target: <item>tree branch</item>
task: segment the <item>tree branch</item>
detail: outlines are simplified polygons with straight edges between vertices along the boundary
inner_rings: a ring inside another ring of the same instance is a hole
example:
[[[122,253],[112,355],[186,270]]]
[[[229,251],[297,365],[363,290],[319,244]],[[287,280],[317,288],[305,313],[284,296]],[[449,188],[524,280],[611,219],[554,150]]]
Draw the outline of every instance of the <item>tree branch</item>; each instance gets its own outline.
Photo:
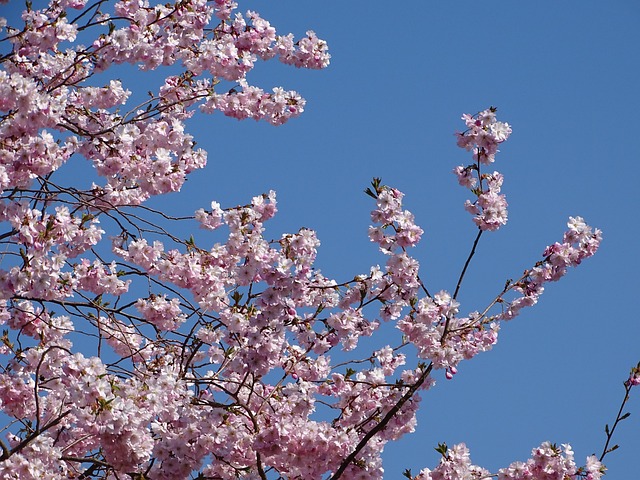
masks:
[[[384,429],[387,425],[400,410],[405,403],[414,395],[430,374],[433,368],[433,363],[430,363],[426,369],[415,383],[409,389],[403,396],[389,411],[381,421],[364,436],[353,451],[345,458],[336,472],[331,476],[329,480],[336,480],[341,477],[350,464],[353,462],[360,451],[364,448],[371,438]]]

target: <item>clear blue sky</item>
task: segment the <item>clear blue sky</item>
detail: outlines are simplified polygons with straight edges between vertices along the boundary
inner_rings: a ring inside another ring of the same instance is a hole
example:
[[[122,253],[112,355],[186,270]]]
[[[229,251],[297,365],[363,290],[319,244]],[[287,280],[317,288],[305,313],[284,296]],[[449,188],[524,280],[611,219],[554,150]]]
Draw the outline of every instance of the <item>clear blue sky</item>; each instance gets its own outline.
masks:
[[[319,2],[285,0],[240,2],[240,9],[256,9],[282,33],[314,30],[329,43],[333,61],[327,70],[310,72],[279,65],[260,64],[248,79],[264,88],[276,85],[299,90],[308,101],[305,115],[282,127],[215,118],[193,130],[210,155],[207,171],[195,174],[185,190],[203,203],[211,197],[232,204],[245,202],[251,195],[273,188],[278,192],[280,214],[268,228],[274,237],[303,225],[317,230],[322,243],[318,264],[325,274],[339,279],[368,270],[368,265],[385,262],[366,237],[371,200],[360,192],[375,175],[406,193],[406,204],[426,233],[416,254],[430,290],[452,289],[476,231],[461,206],[466,194],[450,172],[455,165],[469,162],[467,154],[455,146],[454,130],[463,128],[459,115],[497,105],[499,118],[512,124],[515,133],[503,147],[495,168],[504,173],[511,221],[502,231],[484,236],[461,297],[463,312],[480,308],[503,284],[539,259],[544,246],[560,238],[568,215],[579,215],[605,232],[601,251],[558,283],[549,285],[538,305],[504,327],[496,349],[462,365],[454,381],[442,381],[425,396],[416,433],[387,448],[385,459],[386,478],[399,479],[404,468],[432,467],[437,463],[436,443],[467,442],[474,462],[493,470],[529,456],[530,450],[544,440],[573,444],[578,462],[603,448],[605,423],[613,421],[622,393],[621,383],[640,356],[640,319],[637,312],[639,215],[636,116],[640,109],[637,78],[640,73],[640,4],[634,1],[440,2]],[[636,455],[640,447],[640,394],[638,390],[629,406],[632,414],[614,438],[622,447],[607,458],[610,480],[638,478]]]
[[[514,133],[501,150],[495,168],[504,174],[511,222],[501,231],[484,235],[460,298],[462,313],[481,308],[503,285],[537,260],[546,245],[560,239],[569,215],[579,215],[605,232],[601,251],[558,283],[549,285],[539,304],[505,326],[495,349],[461,365],[454,381],[442,381],[425,396],[416,433],[387,448],[385,458],[386,479],[400,478],[404,468],[434,467],[439,456],[432,448],[439,442],[467,442],[474,462],[493,471],[514,461],[527,459],[531,449],[546,440],[573,444],[579,464],[591,453],[600,453],[604,442],[604,424],[613,420],[622,396],[622,381],[640,357],[640,319],[637,312],[639,215],[636,116],[640,109],[638,78],[640,71],[640,3],[633,1],[439,1],[383,2],[355,0],[336,2],[281,0],[275,2],[238,0],[241,10],[255,9],[284,35],[290,31],[299,37],[309,28],[328,41],[333,61],[325,71],[304,71],[271,62],[258,65],[248,80],[266,89],[277,86],[298,90],[308,101],[305,115],[280,128],[218,116],[199,117],[189,126],[200,146],[210,151],[208,169],[192,174],[181,195],[166,197],[155,204],[174,213],[190,213],[215,199],[225,206],[246,203],[252,196],[271,189],[277,190],[280,214],[266,227],[273,238],[305,226],[316,230],[322,243],[317,265],[328,276],[345,280],[386,260],[366,238],[371,200],[361,192],[375,175],[406,193],[405,202],[425,231],[421,245],[414,253],[421,263],[421,275],[431,290],[452,289],[476,232],[462,204],[467,195],[450,172],[455,165],[468,163],[470,157],[455,146],[454,130],[464,128],[459,115],[497,106],[499,119],[511,123]],[[640,448],[640,389],[629,404],[630,415],[614,439],[622,447],[607,458],[608,480],[638,478],[636,455]]]

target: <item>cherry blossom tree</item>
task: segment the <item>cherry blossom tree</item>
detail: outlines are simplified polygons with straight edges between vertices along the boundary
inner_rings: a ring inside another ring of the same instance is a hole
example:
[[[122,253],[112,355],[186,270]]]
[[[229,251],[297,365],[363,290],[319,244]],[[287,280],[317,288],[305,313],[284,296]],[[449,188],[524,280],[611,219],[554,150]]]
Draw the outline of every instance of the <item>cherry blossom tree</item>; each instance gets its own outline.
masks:
[[[514,280],[508,280],[487,303],[463,314],[457,296],[481,236],[507,223],[507,200],[501,191],[503,176],[490,168],[512,127],[496,118],[495,107],[463,118],[465,130],[457,134],[457,145],[470,152],[470,164],[453,169],[459,184],[470,191],[465,205],[478,232],[454,292],[430,291],[411,252],[424,233],[403,205],[403,194],[376,178],[366,192],[374,201],[369,235],[381,254],[369,271],[339,281],[326,277],[313,267],[319,241],[309,228],[269,240],[264,224],[278,212],[275,191],[253,197],[247,205],[224,207],[216,201],[180,219],[145,205],[151,197],[180,190],[188,173],[206,166],[207,155],[186,131],[185,122],[194,115],[217,114],[280,125],[304,112],[305,101],[298,93],[277,87],[268,92],[249,84],[246,77],[259,60],[280,62],[300,68],[319,69],[329,66],[328,45],[309,30],[302,39],[280,34],[256,12],[239,13],[233,0],[182,0],[153,6],[146,1],[52,0],[40,9],[29,3],[17,25],[1,19],[0,82],[0,238],[4,246],[0,268],[0,322],[4,327],[0,348],[1,476],[7,479],[276,479],[382,479],[382,454],[385,444],[413,431],[421,399],[439,378],[453,379],[461,362],[490,349],[497,342],[500,326],[536,302],[546,286],[596,252],[602,234],[579,217],[570,217],[562,239],[543,250],[539,261]],[[640,382],[640,363],[626,380],[623,401],[600,457],[591,456],[578,468],[570,445],[541,444],[526,462],[516,462],[494,473],[472,464],[466,445],[439,445],[441,464],[406,477],[421,480],[498,478],[502,480],[601,478],[613,435],[633,387]],[[138,68],[140,78],[170,70],[157,92],[135,92],[108,73],[120,63]],[[91,186],[84,189],[57,170],[73,158],[91,163],[95,173]],[[204,244],[181,233],[199,225],[221,241]]]

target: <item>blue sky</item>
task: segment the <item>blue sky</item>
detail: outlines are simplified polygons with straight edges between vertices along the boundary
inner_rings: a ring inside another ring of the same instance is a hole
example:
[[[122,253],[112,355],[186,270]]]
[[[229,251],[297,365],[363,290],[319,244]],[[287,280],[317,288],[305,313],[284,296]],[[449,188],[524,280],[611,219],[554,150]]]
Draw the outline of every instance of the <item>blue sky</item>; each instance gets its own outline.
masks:
[[[266,89],[276,86],[297,90],[308,100],[305,114],[282,127],[215,116],[198,118],[189,126],[199,145],[209,151],[209,167],[191,176],[182,193],[158,200],[155,204],[172,213],[190,213],[215,199],[225,206],[246,203],[252,196],[271,189],[278,191],[279,215],[266,227],[273,238],[303,226],[315,229],[322,243],[317,264],[324,274],[343,281],[386,261],[366,238],[372,200],[361,192],[375,175],[406,193],[405,204],[426,232],[414,254],[421,264],[421,276],[431,291],[452,289],[477,231],[462,206],[467,194],[450,172],[455,165],[469,163],[469,155],[455,146],[454,131],[464,127],[459,115],[497,106],[499,119],[511,123],[514,133],[501,150],[494,168],[504,173],[510,223],[498,232],[484,235],[460,296],[462,313],[483,307],[505,283],[538,260],[545,246],[560,239],[569,215],[579,215],[605,232],[601,251],[558,283],[549,285],[539,304],[505,326],[495,349],[461,365],[454,381],[442,381],[425,395],[416,433],[386,448],[385,461],[386,478],[400,478],[402,470],[436,466],[439,455],[432,449],[439,443],[467,442],[474,462],[493,471],[528,457],[531,449],[546,440],[573,444],[578,462],[603,448],[605,424],[614,420],[629,368],[640,360],[640,328],[637,315],[639,214],[637,164],[640,159],[634,127],[640,103],[637,87],[640,70],[640,4],[634,1],[440,2],[318,2],[283,0],[276,2],[239,0],[241,10],[255,9],[284,35],[290,31],[299,36],[311,28],[329,43],[333,61],[325,71],[304,71],[271,62],[257,65],[248,81]],[[636,454],[640,446],[640,391],[636,391],[627,409],[633,413],[613,439],[622,447],[607,458],[608,480],[636,478]],[[126,87],[137,88],[132,78],[123,78]]]
[[[637,173],[638,149],[634,124],[640,103],[637,87],[640,70],[640,4],[632,1],[444,2],[314,2],[310,1],[240,2],[240,9],[256,9],[282,33],[301,35],[309,28],[328,41],[333,60],[327,71],[304,71],[270,63],[257,66],[248,80],[265,88],[276,85],[299,90],[308,101],[305,115],[280,128],[213,117],[193,130],[202,147],[209,149],[209,168],[193,175],[185,189],[191,200],[243,203],[252,195],[272,188],[278,192],[280,214],[267,228],[275,236],[302,226],[316,229],[322,244],[317,264],[325,274],[339,279],[368,270],[368,265],[385,262],[366,237],[371,201],[362,192],[374,175],[405,192],[405,206],[413,211],[426,236],[414,252],[430,290],[452,289],[476,232],[462,206],[467,191],[458,186],[450,169],[469,160],[467,153],[455,147],[454,130],[464,128],[459,116],[496,105],[499,118],[512,124],[514,132],[494,164],[504,175],[511,222],[503,230],[484,236],[461,295],[462,312],[482,307],[505,283],[538,260],[543,248],[561,237],[568,215],[579,215],[605,232],[601,251],[558,283],[549,285],[539,304],[503,328],[496,348],[462,365],[453,381],[442,381],[425,395],[417,432],[385,450],[386,478],[399,478],[403,469],[436,465],[436,443],[467,442],[474,462],[492,470],[529,457],[530,450],[544,441],[573,444],[578,462],[603,448],[605,423],[612,422],[622,397],[622,382],[640,357],[640,328],[636,311],[639,227]],[[622,447],[607,458],[610,480],[636,478],[636,454],[640,446],[640,392],[634,392],[630,418],[622,423],[615,440]]]

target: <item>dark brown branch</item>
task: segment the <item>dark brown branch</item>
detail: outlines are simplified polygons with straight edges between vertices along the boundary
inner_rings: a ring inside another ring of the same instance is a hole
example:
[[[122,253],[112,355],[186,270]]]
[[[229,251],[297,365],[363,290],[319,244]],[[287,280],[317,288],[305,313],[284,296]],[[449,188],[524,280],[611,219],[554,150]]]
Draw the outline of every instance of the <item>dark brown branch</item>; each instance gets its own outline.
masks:
[[[466,272],[471,260],[475,254],[478,243],[483,232],[484,231],[480,230],[479,231],[475,239],[470,253],[465,263],[457,283],[456,288],[453,295],[453,299],[456,299],[462,284]]]
[[[329,480],[336,480],[341,477],[350,464],[353,462],[358,454],[367,444],[371,438],[384,429],[387,425],[395,416],[406,402],[411,399],[427,378],[431,372],[434,364],[430,363],[426,369],[415,383],[409,389],[403,396],[389,411],[381,421],[364,436],[353,451],[345,458],[336,472],[331,476]]]

